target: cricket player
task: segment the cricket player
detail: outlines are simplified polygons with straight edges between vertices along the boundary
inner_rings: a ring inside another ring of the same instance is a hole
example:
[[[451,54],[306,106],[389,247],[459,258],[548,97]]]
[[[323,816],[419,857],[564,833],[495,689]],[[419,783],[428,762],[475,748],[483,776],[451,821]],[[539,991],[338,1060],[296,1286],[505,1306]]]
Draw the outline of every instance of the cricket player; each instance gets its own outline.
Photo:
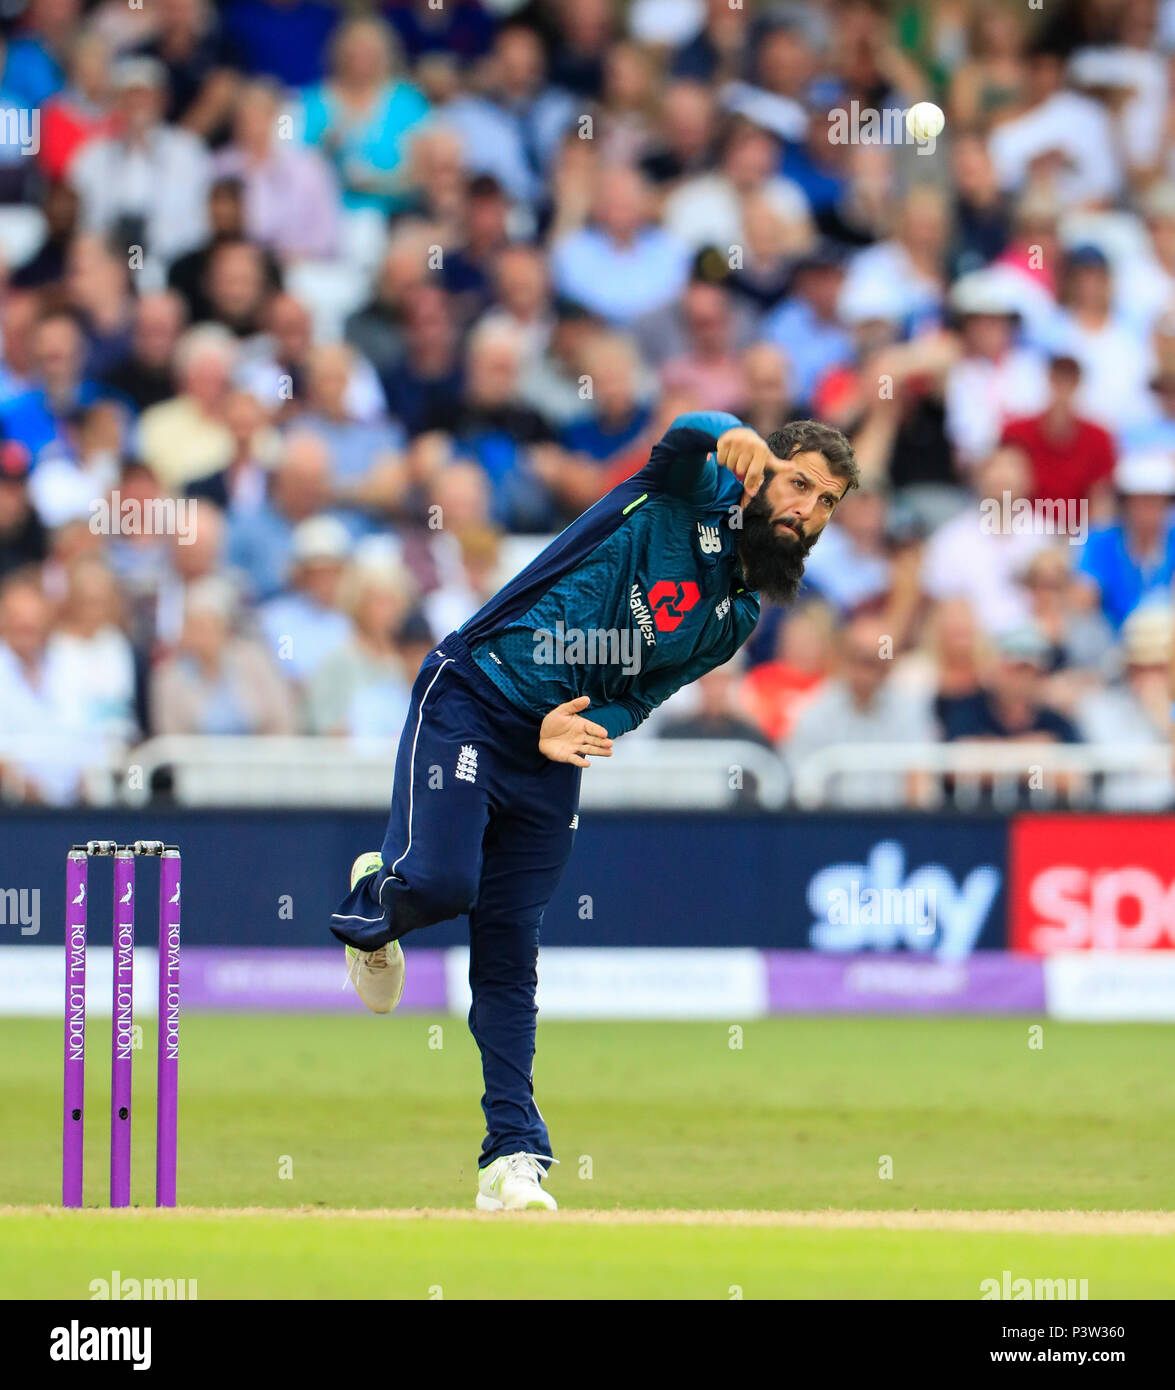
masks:
[[[581,773],[678,689],[731,658],[756,626],[761,594],[782,602],[796,596],[807,554],[859,473],[850,444],[837,430],[813,421],[793,422],[765,440],[729,414],[703,412],[679,416],[655,446],[645,466],[598,501],[425,660],[417,677],[398,753],[390,818],[382,850],[361,855],[352,868],[350,894],[333,915],[331,930],[346,945],[350,976],[369,1009],[386,1014],[401,1000],[406,970],[400,938],[428,925],[469,913],[471,1006],[468,1023],[482,1056],[486,1136],[481,1150],[476,1207],[488,1210],[557,1207],[542,1183],[553,1158],[548,1131],[533,1094],[539,928],[574,844]]]

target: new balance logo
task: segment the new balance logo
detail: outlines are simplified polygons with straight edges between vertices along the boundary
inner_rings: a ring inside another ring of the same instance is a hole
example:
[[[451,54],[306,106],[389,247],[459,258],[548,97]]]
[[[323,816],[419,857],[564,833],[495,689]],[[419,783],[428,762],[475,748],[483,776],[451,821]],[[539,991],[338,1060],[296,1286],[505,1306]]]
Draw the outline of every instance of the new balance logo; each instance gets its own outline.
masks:
[[[720,553],[722,546],[718,525],[707,526],[700,522],[697,525],[699,536],[699,544],[702,554],[715,554]]]
[[[570,822],[569,827],[573,830],[578,829],[579,820],[578,813],[575,813]]]
[[[472,784],[476,781],[477,767],[477,751],[472,745],[463,745],[459,754],[456,767],[455,776],[458,780],[463,780]]]

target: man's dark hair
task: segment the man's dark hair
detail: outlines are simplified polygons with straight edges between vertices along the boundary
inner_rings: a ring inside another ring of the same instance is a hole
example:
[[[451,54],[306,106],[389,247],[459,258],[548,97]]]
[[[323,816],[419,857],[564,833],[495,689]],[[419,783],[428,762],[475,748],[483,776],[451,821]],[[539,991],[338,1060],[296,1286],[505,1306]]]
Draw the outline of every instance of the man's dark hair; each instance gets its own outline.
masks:
[[[818,452],[824,457],[833,476],[847,480],[846,493],[859,486],[860,472],[851,444],[844,434],[835,428],[814,420],[801,420],[790,422],[770,435],[766,441],[773,455],[781,459],[790,459],[801,453]]]

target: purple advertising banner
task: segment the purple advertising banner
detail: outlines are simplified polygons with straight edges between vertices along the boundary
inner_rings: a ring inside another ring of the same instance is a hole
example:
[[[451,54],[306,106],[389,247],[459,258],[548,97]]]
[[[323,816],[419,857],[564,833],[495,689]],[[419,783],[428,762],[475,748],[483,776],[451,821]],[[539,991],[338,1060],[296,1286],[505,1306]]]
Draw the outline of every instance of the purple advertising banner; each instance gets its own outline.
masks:
[[[998,952],[977,952],[961,960],[950,961],[893,953],[838,956],[802,951],[767,951],[768,1006],[771,1013],[956,1013],[1043,1013],[1045,1006],[1043,969],[1039,960]]]
[[[347,979],[343,948],[276,948],[232,949],[183,947],[181,952],[184,975],[183,1009],[244,1010],[366,1011]],[[447,1004],[443,952],[436,950],[415,950],[411,952],[401,1009],[443,1011]]]

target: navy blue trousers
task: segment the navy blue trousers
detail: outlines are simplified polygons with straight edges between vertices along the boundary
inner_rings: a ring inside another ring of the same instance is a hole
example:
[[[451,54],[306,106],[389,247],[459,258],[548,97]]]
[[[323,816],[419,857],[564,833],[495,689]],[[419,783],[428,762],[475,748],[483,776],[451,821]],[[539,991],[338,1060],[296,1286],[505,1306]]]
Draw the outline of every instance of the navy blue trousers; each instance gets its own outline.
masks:
[[[514,708],[473,664],[463,640],[451,634],[422,664],[399,747],[390,819],[382,849],[383,869],[359,883],[332,916],[331,931],[342,941],[366,951],[431,924],[469,913],[471,1006],[468,1023],[482,1055],[486,1133],[478,1166],[515,1151],[551,1155],[550,1138],[533,1096],[538,942],[542,917],[573,847],[581,769],[548,760],[538,750],[538,724]]]

